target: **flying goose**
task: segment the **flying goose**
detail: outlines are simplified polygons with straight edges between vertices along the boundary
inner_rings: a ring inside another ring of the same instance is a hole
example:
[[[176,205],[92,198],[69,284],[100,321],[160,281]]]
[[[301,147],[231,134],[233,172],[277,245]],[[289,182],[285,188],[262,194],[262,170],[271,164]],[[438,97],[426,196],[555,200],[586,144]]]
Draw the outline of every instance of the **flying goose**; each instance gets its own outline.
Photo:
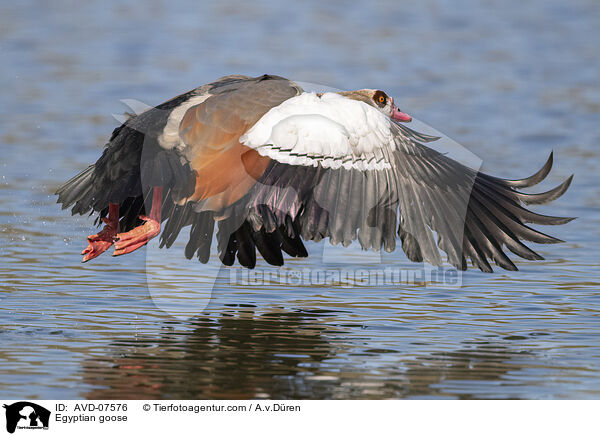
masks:
[[[412,121],[384,91],[367,89],[344,92],[306,93],[294,82],[271,74],[255,78],[231,74],[131,117],[115,129],[100,159],[58,189],[57,196],[64,209],[72,206],[72,214],[95,213],[105,226],[99,233],[88,236],[82,262],[95,258],[114,245],[114,255],[128,254],[162,232],[160,246],[171,247],[183,227],[192,226],[184,255],[207,263],[216,223],[218,254],[223,264],[232,266],[236,257],[241,265],[252,269],[256,263],[256,249],[271,265],[283,265],[283,252],[295,258],[308,256],[303,241],[327,239],[345,246],[357,239],[363,249],[394,251],[398,236],[403,250],[411,261],[440,265],[444,260],[439,250],[445,252],[447,262],[464,271],[469,263],[485,272],[492,272],[490,261],[507,270],[518,270],[504,250],[533,261],[543,258],[521,242],[552,243],[563,242],[531,228],[526,224],[561,225],[573,218],[545,216],[526,209],[523,205],[547,203],[559,197],[569,188],[572,176],[555,188],[544,193],[530,194],[516,190],[536,185],[546,177],[552,167],[553,154],[536,174],[520,180],[501,179],[474,170],[423,144],[440,139],[417,132],[403,124]]]

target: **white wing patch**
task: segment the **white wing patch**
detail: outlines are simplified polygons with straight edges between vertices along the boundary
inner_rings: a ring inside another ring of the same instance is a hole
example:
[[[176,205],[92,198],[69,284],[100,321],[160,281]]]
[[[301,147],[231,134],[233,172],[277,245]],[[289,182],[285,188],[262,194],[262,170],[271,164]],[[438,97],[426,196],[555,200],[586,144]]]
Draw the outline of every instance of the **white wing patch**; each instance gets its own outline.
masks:
[[[250,129],[240,138],[240,142],[256,150],[262,155],[267,156],[280,162],[297,165],[316,166],[320,164],[325,168],[353,168],[361,170],[377,170],[391,167],[384,157],[387,150],[394,150],[396,146],[390,127],[390,120],[381,112],[366,103],[344,97],[336,93],[325,93],[320,97],[313,93],[304,93],[286,101],[270,110]]]
[[[196,96],[191,98],[180,105],[173,109],[161,134],[158,138],[158,142],[161,147],[165,149],[183,149],[185,146],[179,134],[179,128],[182,120],[188,109],[194,106],[202,103],[212,95],[207,93],[207,94]]]

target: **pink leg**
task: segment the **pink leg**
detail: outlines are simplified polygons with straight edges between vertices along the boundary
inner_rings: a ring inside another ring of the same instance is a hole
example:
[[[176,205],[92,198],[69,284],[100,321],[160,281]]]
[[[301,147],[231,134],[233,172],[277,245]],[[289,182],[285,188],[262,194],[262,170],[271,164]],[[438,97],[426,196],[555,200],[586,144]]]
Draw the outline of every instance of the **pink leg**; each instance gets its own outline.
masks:
[[[115,242],[119,228],[119,204],[109,203],[109,214],[108,218],[102,218],[102,221],[106,224],[103,230],[96,234],[88,236],[88,246],[83,250],[81,254],[84,255],[82,262],[86,262],[98,256],[108,249]]]
[[[128,232],[117,234],[118,241],[115,244],[115,250],[112,256],[116,256],[130,253],[143,246],[151,239],[159,234],[161,229],[162,187],[154,187],[153,192],[152,209],[151,207],[150,216],[139,216],[145,223]]]

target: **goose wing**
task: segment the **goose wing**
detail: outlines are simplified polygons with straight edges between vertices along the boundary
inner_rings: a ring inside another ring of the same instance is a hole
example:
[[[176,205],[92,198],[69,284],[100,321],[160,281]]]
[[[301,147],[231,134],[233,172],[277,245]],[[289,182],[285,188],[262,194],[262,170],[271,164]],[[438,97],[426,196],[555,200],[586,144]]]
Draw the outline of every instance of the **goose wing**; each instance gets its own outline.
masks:
[[[543,216],[526,209],[523,204],[538,204],[553,200],[564,193],[571,182],[571,177],[554,190],[539,194],[528,194],[517,191],[517,187],[533,186],[544,178],[552,163],[552,156],[539,173],[521,180],[504,180],[473,170],[428,147],[424,143],[436,139],[394,122],[367,104],[335,95],[301,94],[270,110],[240,138],[240,143],[271,159],[247,194],[229,207],[225,218],[219,221],[219,252],[224,263],[232,264],[236,255],[243,265],[253,267],[255,247],[275,264],[282,264],[281,250],[302,256],[302,250],[295,247],[300,239],[318,241],[328,237],[332,243],[350,244],[357,239],[363,249],[395,250],[397,236],[408,259],[440,265],[445,251],[448,262],[460,269],[466,269],[468,260],[483,271],[492,271],[490,260],[505,269],[516,270],[516,266],[506,254],[506,249],[526,259],[542,259],[523,242],[554,243],[562,241],[532,228],[526,224],[564,224],[572,218]]]

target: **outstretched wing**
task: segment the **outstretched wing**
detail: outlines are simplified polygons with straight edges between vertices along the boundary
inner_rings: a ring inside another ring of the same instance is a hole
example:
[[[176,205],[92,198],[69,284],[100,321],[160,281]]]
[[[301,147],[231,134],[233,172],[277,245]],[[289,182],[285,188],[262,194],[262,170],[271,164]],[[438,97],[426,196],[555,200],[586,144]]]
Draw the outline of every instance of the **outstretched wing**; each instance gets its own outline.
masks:
[[[332,242],[347,245],[357,239],[364,249],[393,251],[398,237],[409,259],[438,265],[442,263],[441,249],[451,264],[461,269],[467,269],[467,259],[483,271],[492,271],[489,260],[506,269],[517,270],[505,252],[505,248],[525,259],[542,259],[522,242],[555,243],[559,240],[531,228],[527,224],[564,224],[572,219],[539,215],[524,208],[523,204],[538,204],[553,200],[564,193],[571,182],[571,178],[553,190],[539,194],[524,194],[515,188],[533,186],[546,176],[552,164],[552,155],[542,170],[533,176],[523,180],[502,180],[471,169],[422,144],[437,138],[421,134],[394,122],[367,104],[334,95],[303,94],[287,101],[267,113],[240,139],[243,144],[270,158],[268,166],[245,196],[229,207],[225,219],[219,221],[219,252],[224,263],[232,264],[236,255],[243,266],[254,267],[256,247],[270,263],[282,264],[281,252],[289,241],[297,243],[299,238],[316,241],[328,237]],[[296,256],[302,250],[291,250]]]

